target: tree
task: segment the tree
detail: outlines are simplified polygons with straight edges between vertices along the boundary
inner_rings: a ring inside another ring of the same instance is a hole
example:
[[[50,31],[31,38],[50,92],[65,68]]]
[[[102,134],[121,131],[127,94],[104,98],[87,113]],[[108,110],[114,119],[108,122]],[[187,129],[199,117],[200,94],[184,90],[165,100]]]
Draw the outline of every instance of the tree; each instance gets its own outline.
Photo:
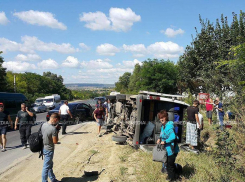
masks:
[[[121,76],[119,77],[119,81],[115,83],[115,90],[120,92],[122,93],[126,93],[128,92],[128,88],[130,80],[131,74],[130,72],[126,72]]]
[[[52,73],[49,71],[47,72],[43,72],[43,76],[51,79],[56,82],[59,82],[63,84],[63,77],[61,75],[57,76],[57,74]]]
[[[2,91],[6,91],[7,87],[6,74],[6,68],[4,68],[2,67],[3,61],[4,63],[3,57],[0,56],[0,93]],[[2,54],[1,50],[0,53],[1,54]]]
[[[141,85],[141,74],[140,76],[141,66],[138,64],[136,64],[134,68],[133,74],[131,75],[128,87],[129,92],[135,94],[137,94],[140,89]]]
[[[143,90],[152,91],[170,94],[175,94],[177,91],[177,79],[178,77],[177,68],[174,64],[174,63],[168,60],[168,61],[153,59],[154,60],[149,59],[146,61],[144,61],[142,66],[141,67],[140,75],[141,79],[141,81],[140,79],[141,85],[140,89]]]
[[[244,13],[240,11],[240,17],[238,21],[237,15],[233,12],[233,20],[230,26],[228,23],[227,18],[221,15],[221,20],[217,19],[215,25],[208,20],[205,21],[199,17],[201,26],[201,30],[199,33],[196,28],[196,36],[191,43],[191,45],[187,46],[184,53],[180,58],[178,62],[179,68],[179,76],[180,80],[178,85],[181,86],[180,90],[186,91],[189,87],[192,94],[196,94],[202,91],[205,92],[214,92],[220,95],[223,91],[230,90],[233,88],[222,78],[230,77],[230,73],[228,71],[229,69],[226,64],[221,67],[216,66],[223,60],[230,60],[234,59],[234,55],[230,54],[232,46],[236,46],[244,42],[245,42],[244,29]]]

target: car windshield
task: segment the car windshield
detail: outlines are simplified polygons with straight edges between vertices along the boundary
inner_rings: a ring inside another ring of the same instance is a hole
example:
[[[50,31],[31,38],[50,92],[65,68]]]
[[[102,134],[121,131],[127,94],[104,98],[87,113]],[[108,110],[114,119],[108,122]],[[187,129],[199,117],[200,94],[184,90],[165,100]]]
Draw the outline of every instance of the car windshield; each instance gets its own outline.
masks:
[[[44,99],[38,99],[40,100],[37,100],[34,102],[38,104],[43,103]]]
[[[96,105],[97,104],[97,100],[88,100],[84,103],[92,105]]]
[[[48,103],[53,102],[53,99],[44,99],[44,102]]]

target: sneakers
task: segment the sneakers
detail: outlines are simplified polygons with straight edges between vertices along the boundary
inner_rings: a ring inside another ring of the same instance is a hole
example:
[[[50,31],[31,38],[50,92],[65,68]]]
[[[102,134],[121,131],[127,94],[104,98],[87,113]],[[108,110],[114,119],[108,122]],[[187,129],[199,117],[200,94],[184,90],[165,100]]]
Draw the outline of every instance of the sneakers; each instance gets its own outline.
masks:
[[[7,150],[5,148],[1,150],[1,152],[5,152]]]
[[[63,133],[62,134],[62,135],[66,135],[68,133],[65,132]]]
[[[27,148],[27,146],[25,144],[23,148],[22,147],[23,150]]]
[[[167,173],[167,171],[166,167],[162,167],[161,172],[163,173]]]

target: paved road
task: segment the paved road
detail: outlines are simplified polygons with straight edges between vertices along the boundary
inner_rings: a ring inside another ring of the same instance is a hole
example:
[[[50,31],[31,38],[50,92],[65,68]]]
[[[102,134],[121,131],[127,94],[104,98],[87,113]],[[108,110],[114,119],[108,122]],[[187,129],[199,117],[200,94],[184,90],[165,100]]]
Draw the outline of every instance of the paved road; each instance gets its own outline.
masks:
[[[7,151],[5,152],[0,152],[0,172],[5,171],[3,170],[9,166],[9,165],[17,159],[24,157],[32,153],[28,148],[24,150],[22,148],[20,140],[20,136],[19,131],[12,131],[7,133],[7,148],[6,146]],[[39,113],[41,114],[37,114],[37,118],[36,121],[38,122],[42,121],[46,121],[46,117],[47,113]],[[71,125],[73,126],[68,126],[67,131],[73,131],[82,126],[80,125]],[[32,127],[32,133],[37,132],[40,126],[41,125],[37,125]]]

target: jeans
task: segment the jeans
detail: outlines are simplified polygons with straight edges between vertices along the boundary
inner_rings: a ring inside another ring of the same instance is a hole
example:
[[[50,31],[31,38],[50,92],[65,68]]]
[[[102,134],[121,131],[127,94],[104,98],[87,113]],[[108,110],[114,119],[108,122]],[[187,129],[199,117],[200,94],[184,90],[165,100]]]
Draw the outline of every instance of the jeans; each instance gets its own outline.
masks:
[[[220,126],[224,126],[223,125],[224,116],[222,115],[223,116],[219,115]]]
[[[31,134],[31,129],[32,125],[30,124],[22,124],[24,125],[20,125],[19,129],[20,135],[20,137],[22,145],[27,145],[27,140],[28,142],[29,137]]]
[[[63,121],[62,126],[62,134],[65,134],[66,132],[67,122],[69,118],[69,115],[61,115],[61,121]]]
[[[56,178],[53,172],[53,161],[54,151],[51,151],[43,149],[44,159],[44,163],[42,173],[42,182],[48,182],[48,176],[52,182],[56,180]]]

